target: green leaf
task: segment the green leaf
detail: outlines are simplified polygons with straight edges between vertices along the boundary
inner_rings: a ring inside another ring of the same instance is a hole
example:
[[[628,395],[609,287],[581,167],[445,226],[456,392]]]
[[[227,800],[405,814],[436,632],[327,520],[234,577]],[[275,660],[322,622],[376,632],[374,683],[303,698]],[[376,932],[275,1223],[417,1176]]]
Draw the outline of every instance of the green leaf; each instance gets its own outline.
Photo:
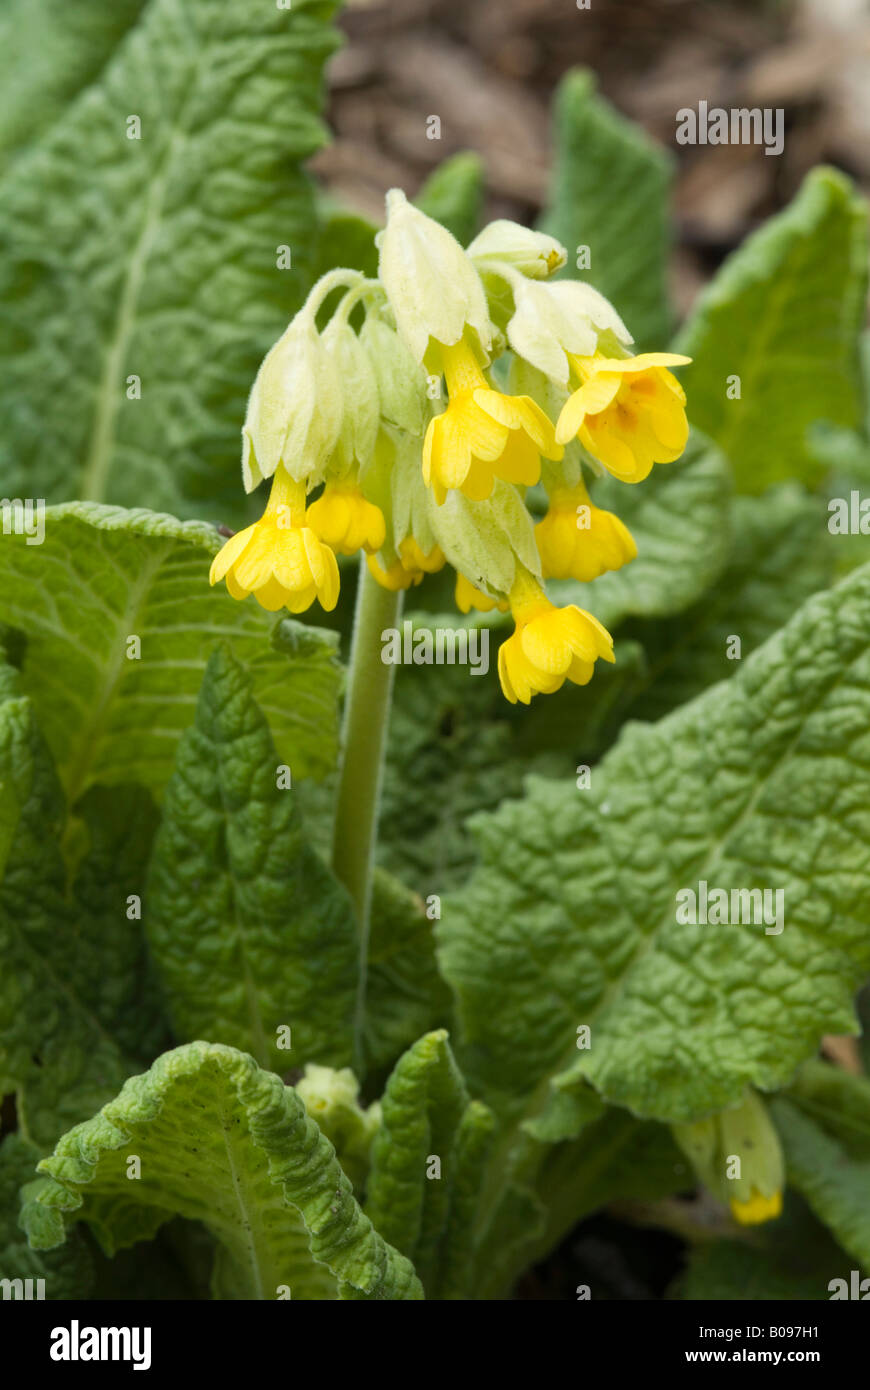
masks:
[[[385,866],[408,882],[423,897],[441,893],[461,881],[476,856],[464,827],[466,816],[477,809],[494,809],[505,795],[521,793],[523,775],[528,769],[513,756],[508,710],[495,680],[495,650],[490,655],[490,674],[473,678],[467,668],[400,666],[397,671],[379,826],[379,851]],[[438,622],[425,615],[426,626]]]
[[[373,898],[366,985],[365,1052],[368,1067],[375,1072],[389,1065],[423,1033],[450,1019],[451,995],[438,970],[435,954],[433,923],[426,914],[423,900],[381,869],[376,869],[373,882]]]
[[[0,1144],[0,1279],[44,1280],[44,1298],[49,1300],[86,1298],[92,1288],[94,1277],[93,1261],[82,1234],[75,1232],[64,1247],[56,1250],[42,1251],[31,1249],[18,1223],[20,1207],[19,1193],[22,1186],[32,1181],[40,1154],[39,1150],[16,1132],[6,1136]]]
[[[198,1042],[162,1055],[147,1073],[129,1080],[119,1095],[96,1116],[63,1137],[52,1156],[39,1165],[49,1178],[33,1196],[22,1216],[38,1249],[63,1240],[63,1212],[88,1221],[108,1253],[142,1236],[142,1214],[147,1212],[151,1230],[174,1214],[203,1221],[220,1246],[213,1278],[214,1293],[220,1298],[275,1299],[289,1287],[293,1300],[348,1298],[396,1299],[420,1298],[420,1285],[409,1262],[383,1240],[360,1210],[332,1149],[294,1092],[272,1073],[260,1070],[251,1058],[230,1048]],[[134,1154],[141,1159],[141,1180],[129,1179],[127,1157]],[[46,1227],[45,1216],[53,1217],[53,1230]]]
[[[139,510],[132,512],[89,504],[71,504],[46,511],[44,544],[29,546],[23,536],[8,536],[0,549],[0,619],[26,636],[21,689],[31,697],[72,806],[91,784],[137,783],[158,792],[170,775],[178,736],[188,726],[208,655],[221,638],[232,639],[234,652],[252,676],[256,697],[269,718],[282,761],[290,765],[294,776],[322,775],[334,763],[337,745],[337,698],[340,675],[333,636],[268,614],[251,601],[238,603],[222,587],[209,588],[207,568],[222,541],[211,527]],[[130,636],[141,639],[140,657],[128,657]]]
[[[870,969],[868,849],[870,784],[866,739],[870,708],[870,567],[812,599],[730,679],[656,725],[631,724],[592,775],[592,786],[532,779],[527,797],[474,820],[482,862],[463,894],[446,898],[438,934],[442,969],[457,993],[463,1041],[457,1055],[471,1086],[495,1109],[523,1123],[544,1108],[554,1073],[566,1088],[586,1077],[609,1101],[669,1122],[695,1119],[738,1102],[747,1084],[768,1091],[784,1085],[826,1032],[856,1031],[852,994]],[[713,888],[783,891],[785,929],[769,935],[764,924],[694,925],[677,921],[678,894],[703,882]],[[591,1047],[578,1051],[577,1029],[591,1027]]]
[[[74,496],[231,520],[247,514],[238,478],[240,422],[257,363],[283,328],[309,282],[316,241],[312,188],[299,165],[325,141],[319,115],[323,65],[336,43],[329,0],[297,0],[289,10],[256,0],[152,0],[137,27],[101,74],[31,152],[5,175],[0,192],[3,279],[10,288],[0,383],[0,408],[7,423],[0,492],[7,496],[42,496],[54,503]],[[281,246],[290,246],[293,269],[278,268]]]
[[[146,869],[158,818],[152,799],[136,786],[94,787],[87,792],[78,807],[87,839],[87,850],[79,864],[72,888],[80,998],[127,1054],[146,1063],[169,1042],[163,1004],[153,967],[148,955],[141,915]]]
[[[636,124],[628,121],[597,93],[593,73],[579,69],[568,73],[558,88],[555,105],[555,155],[549,207],[542,220],[544,229],[559,239],[569,252],[569,272],[593,284],[614,303],[641,347],[661,347],[669,335],[670,327],[666,277],[670,241],[668,199],[674,162],[661,147],[653,143]],[[590,268],[574,269],[579,247],[589,247]]]
[[[61,0],[7,0],[0,15],[0,82],[4,95],[0,121],[0,165],[6,164],[59,118],[70,102],[94,79],[122,37],[137,20],[147,0],[116,0],[109,6],[102,0],[79,0],[72,6]]]
[[[475,1297],[498,1300],[509,1297],[517,1278],[531,1265],[546,1257],[583,1218],[617,1200],[654,1201],[685,1189],[691,1182],[688,1166],[667,1127],[653,1122],[640,1122],[622,1109],[607,1106],[597,1118],[590,1102],[577,1110],[571,1142],[533,1142],[528,1125],[518,1141],[514,1131],[501,1136],[492,1156],[486,1194],[489,1199],[478,1221],[482,1229],[475,1255]]]
[[[279,762],[267,723],[252,695],[247,675],[224,644],[215,649],[207,666],[193,724],[179,742],[174,773],[168,784],[149,877],[146,916],[149,942],[164,984],[177,1038],[187,1042],[202,1038],[250,1051],[261,1065],[282,1072],[312,1060],[340,1067],[352,1059],[358,959],[357,929],[350,897],[306,842],[292,788],[280,785]]]
[[[739,492],[760,493],[773,482],[795,477],[807,482],[817,481],[821,473],[808,436],[808,427],[817,420],[853,427],[862,419],[863,401],[858,344],[864,323],[867,288],[867,209],[847,177],[834,170],[817,169],[808,176],[791,205],[759,229],[727,261],[702,296],[679,338],[678,349],[695,359],[682,375],[690,420],[709,435],[731,460]],[[740,377],[740,399],[727,397],[728,377]]]
[[[64,797],[26,698],[7,698],[0,706],[0,960],[0,1095],[16,1091],[21,1132],[39,1147],[48,1147],[63,1130],[104,1102],[130,1071],[94,1006],[91,975],[93,958],[79,950],[73,915],[65,901],[66,877],[59,841],[64,821]],[[112,938],[104,943],[100,968],[115,985],[116,944]]]
[[[382,1123],[374,1138],[365,1209],[379,1231],[412,1260],[429,1297],[443,1297],[440,1288],[445,1283],[452,1297],[462,1297],[471,1243],[471,1226],[493,1123],[487,1107],[470,1101],[443,1029],[424,1036],[399,1060],[389,1080],[382,1101]],[[430,1167],[436,1158],[440,1166],[437,1175],[430,1176]],[[452,1248],[458,1238],[459,1249]]]
[[[643,643],[648,653],[648,669],[632,702],[621,711],[623,717],[654,720],[740,669],[740,663],[787,621],[804,601],[831,581],[833,551],[820,502],[795,485],[781,485],[761,498],[736,497],[732,513],[732,553],[718,582],[699,601],[676,617],[632,624],[621,630]],[[729,654],[729,644],[734,637],[740,638],[739,659]]]
[[[701,597],[719,576],[727,559],[730,536],[730,479],[727,465],[722,455],[701,437],[694,435],[682,459],[672,465],[658,465],[644,482],[630,486],[608,477],[593,484],[592,494],[595,505],[616,513],[630,529],[638,548],[638,557],[621,569],[604,575],[589,585],[565,579],[547,585],[555,602],[574,603],[591,612],[610,628],[629,616],[657,617],[679,612]]]
[[[828,1227],[844,1249],[870,1273],[870,1209],[867,1202],[870,1189],[870,1080],[863,1076],[854,1076],[820,1061],[807,1062],[790,1088],[773,1102],[772,1112],[785,1152],[788,1183],[800,1191],[818,1218]],[[835,1273],[848,1279],[848,1271],[841,1268]]]
[[[467,245],[474,237],[479,226],[484,194],[484,176],[483,165],[478,155],[470,151],[456,154],[443,161],[428,178],[414,200],[421,210],[447,228],[462,245]]]

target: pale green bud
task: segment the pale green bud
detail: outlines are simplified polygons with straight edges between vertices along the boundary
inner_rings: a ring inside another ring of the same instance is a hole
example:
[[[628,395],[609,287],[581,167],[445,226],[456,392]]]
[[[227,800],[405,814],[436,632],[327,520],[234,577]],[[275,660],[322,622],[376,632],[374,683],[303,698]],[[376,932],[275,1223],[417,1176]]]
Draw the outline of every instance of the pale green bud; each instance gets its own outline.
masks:
[[[600,336],[606,334],[625,347],[633,343],[633,337],[614,307],[606,297],[586,282],[566,279],[557,282],[550,287],[565,313],[572,318],[587,318]]]
[[[442,506],[436,505],[430,495],[431,525],[437,542],[451,565],[474,585],[497,597],[506,597],[514,585],[518,563],[540,579],[541,570],[531,517],[517,488],[497,478],[491,497],[483,501],[472,501],[457,489],[450,489]]]
[[[498,260],[514,268],[523,275],[535,280],[545,279],[566,264],[567,256],[565,248],[553,238],[506,219],[499,219],[488,224],[467,248],[467,254],[474,260]]]
[[[770,1200],[780,1194],[785,1182],[784,1160],[779,1139],[766,1107],[756,1092],[749,1091],[740,1106],[698,1122],[673,1126],[672,1131],[677,1142],[686,1154],[704,1185],[716,1196],[732,1205],[732,1210],[748,1205],[758,1198]]]
[[[427,378],[423,369],[413,358],[404,341],[392,327],[376,315],[368,315],[360,335],[360,340],[370,359],[377,381],[380,403],[380,411],[382,418],[415,436],[423,435],[430,413],[427,395]]]
[[[295,480],[318,480],[336,445],[342,420],[341,387],[332,356],[327,352],[318,333],[313,315],[303,308],[263,359],[250,394],[244,427],[242,468],[245,490],[249,492],[274,473],[280,462]]]
[[[418,437],[401,432],[393,434],[394,458],[390,481],[390,494],[388,534],[391,538],[396,554],[402,541],[411,536],[416,540],[424,554],[429,554],[437,543],[432,521],[432,493],[423,480],[422,465],[422,440]]]
[[[482,355],[489,357],[491,334],[486,297],[475,267],[456,239],[443,227],[410,204],[401,190],[393,189],[387,195],[387,223],[378,240],[380,254],[379,276],[394,314],[397,327],[415,360],[423,363],[432,340],[450,346],[459,341],[468,326],[476,335]]]
[[[381,1121],[381,1109],[377,1102],[364,1112],[359,1105],[359,1084],[353,1072],[347,1068],[338,1070],[309,1063],[295,1089],[305,1105],[306,1111],[334,1146],[342,1166],[356,1189],[361,1188],[368,1172],[371,1143]]]
[[[567,353],[590,357],[595,351],[599,334],[587,313],[574,312],[565,296],[559,294],[562,284],[541,284],[533,281],[513,280],[515,310],[507,325],[507,339],[513,351],[554,381],[563,386],[568,384],[570,368]]]
[[[373,453],[380,421],[380,403],[377,379],[370,355],[347,320],[336,314],[322,334],[322,342],[333,361],[341,389],[342,412],[340,428],[329,473],[340,478],[351,469],[369,463]]]

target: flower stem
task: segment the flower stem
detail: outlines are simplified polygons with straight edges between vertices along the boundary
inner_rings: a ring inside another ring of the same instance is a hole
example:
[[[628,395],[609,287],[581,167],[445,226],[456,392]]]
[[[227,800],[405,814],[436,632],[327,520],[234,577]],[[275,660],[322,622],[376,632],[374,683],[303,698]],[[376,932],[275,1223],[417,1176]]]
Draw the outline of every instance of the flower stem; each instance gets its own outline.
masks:
[[[360,936],[360,970],[355,1029],[357,1064],[361,1061],[362,1029],[365,1012],[373,866],[379,803],[394,671],[393,665],[382,662],[382,631],[398,625],[404,593],[383,589],[371,575],[363,556],[361,562],[343,729],[343,759],[340,773],[333,837],[333,870],[349,891],[354,904]]]

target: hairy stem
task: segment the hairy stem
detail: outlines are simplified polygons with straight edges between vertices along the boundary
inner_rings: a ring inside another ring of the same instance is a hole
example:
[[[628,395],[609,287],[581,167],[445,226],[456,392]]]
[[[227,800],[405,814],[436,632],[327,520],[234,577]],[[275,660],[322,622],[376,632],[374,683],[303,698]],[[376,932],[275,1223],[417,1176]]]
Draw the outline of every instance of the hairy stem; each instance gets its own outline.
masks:
[[[382,662],[382,632],[399,624],[403,594],[382,588],[372,577],[362,556],[360,572],[343,731],[343,756],[337,797],[333,843],[333,870],[352,895],[360,934],[360,970],[355,1029],[357,1064],[361,1059],[362,1032],[365,1010],[372,884],[379,802],[394,671],[393,666]]]

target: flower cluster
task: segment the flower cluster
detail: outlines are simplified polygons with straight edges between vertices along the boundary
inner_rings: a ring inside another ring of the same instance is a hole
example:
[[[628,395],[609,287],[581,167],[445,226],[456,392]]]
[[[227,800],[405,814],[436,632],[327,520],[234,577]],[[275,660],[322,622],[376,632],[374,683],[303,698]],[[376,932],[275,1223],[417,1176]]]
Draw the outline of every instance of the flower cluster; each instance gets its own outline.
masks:
[[[340,586],[336,556],[364,551],[373,578],[387,589],[404,590],[449,563],[456,572],[456,603],[462,611],[511,610],[516,628],[498,654],[501,688],[512,703],[558,689],[566,680],[586,684],[598,658],[613,661],[613,639],[593,616],[577,606],[557,608],[545,595],[545,579],[590,581],[631,561],[638,551],[620,518],[592,504],[583,470],[635,483],[682,453],[688,436],[684,392],[669,369],[689,359],[666,353],[631,354],[632,337],[612,305],[588,284],[548,278],[565,263],[565,251],[552,238],[503,220],[491,223],[465,251],[449,232],[393,191],[389,194],[376,280],[346,269],[324,275],[261,366],[252,390],[243,432],[243,481],[248,491],[271,479],[271,493],[262,520],[228,540],[212,565],[212,584],[224,578],[233,597],[252,595],[265,607],[299,613],[317,599],[327,611],[335,606]],[[535,526],[526,491],[540,486],[547,497],[547,512]]]

